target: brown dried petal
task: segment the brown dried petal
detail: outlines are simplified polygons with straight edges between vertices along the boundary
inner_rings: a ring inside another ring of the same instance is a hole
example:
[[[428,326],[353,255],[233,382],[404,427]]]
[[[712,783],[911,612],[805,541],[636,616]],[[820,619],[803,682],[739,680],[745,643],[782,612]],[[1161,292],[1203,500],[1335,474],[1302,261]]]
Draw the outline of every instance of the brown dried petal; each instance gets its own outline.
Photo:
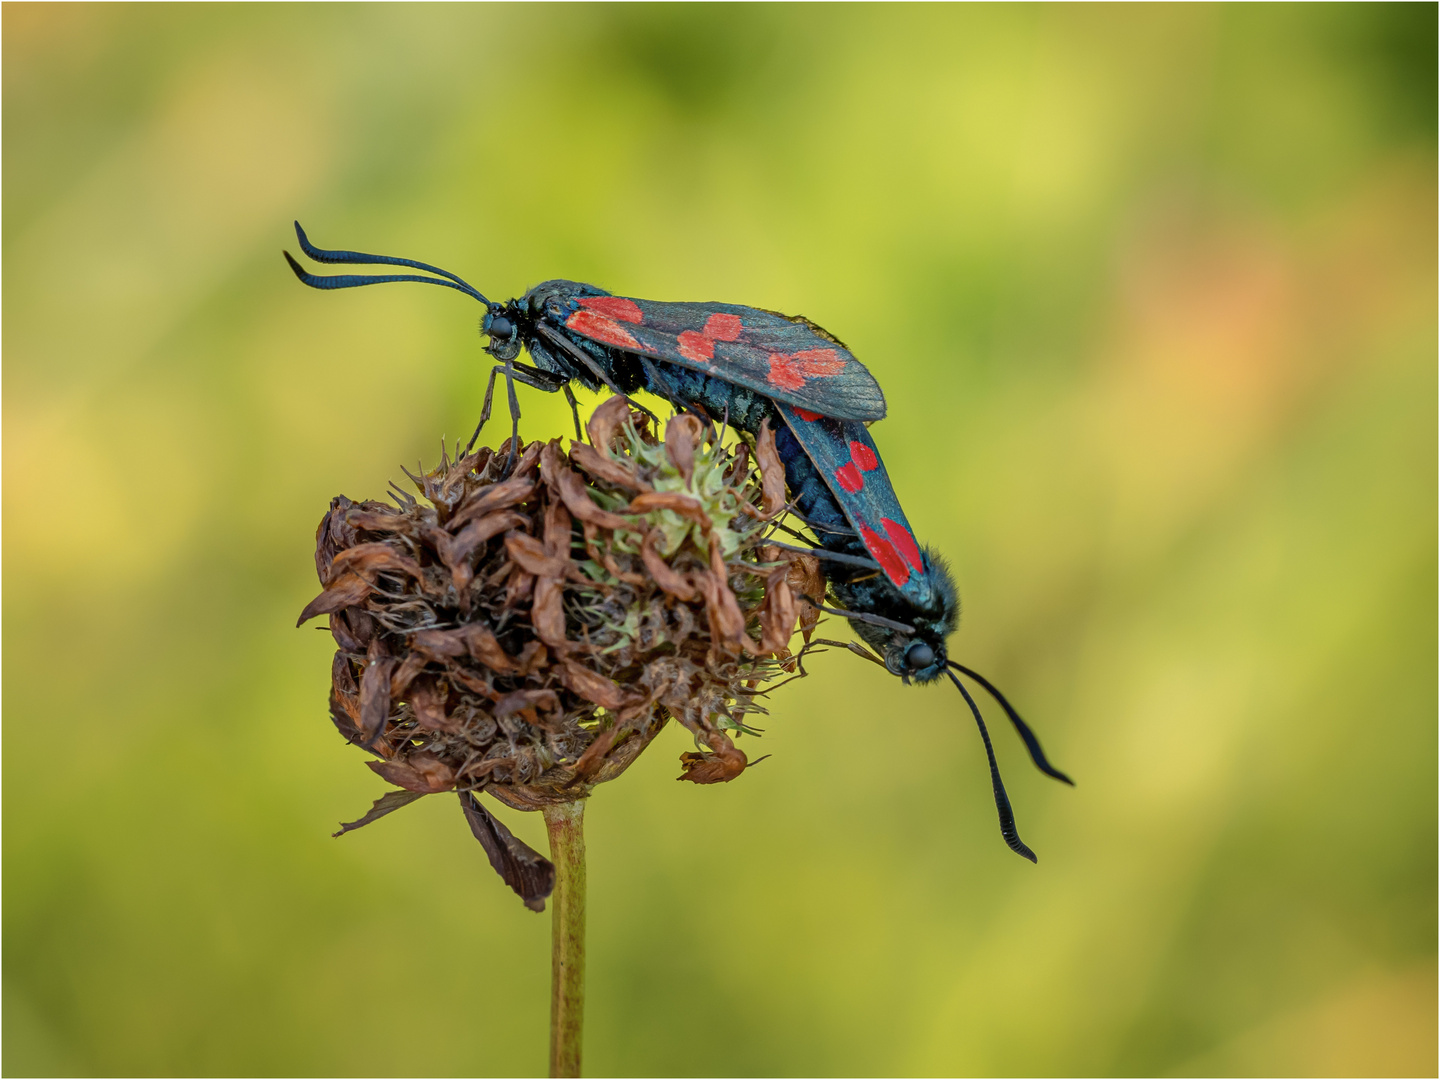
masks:
[[[372,640],[360,686],[360,730],[367,741],[374,741],[383,729],[390,711],[390,679],[392,671],[397,662],[395,658],[386,654],[381,638],[377,637]]]
[[[637,493],[651,490],[650,484],[638,477],[630,465],[605,455],[590,445],[583,443],[573,443],[569,455],[574,464],[592,477]]]
[[[333,544],[330,540],[330,530],[331,522],[339,507],[342,496],[334,499],[317,528],[315,557],[317,575],[322,584],[326,583],[330,565],[335,553]]]
[[[613,530],[636,529],[637,525],[631,519],[603,510],[591,500],[588,490],[580,476],[568,468],[557,470],[556,482],[561,499],[572,515],[583,522],[590,522],[600,527]]]
[[[713,523],[703,504],[696,498],[677,492],[652,492],[636,496],[626,509],[636,514],[653,512],[659,510],[669,510],[696,522],[707,532],[712,528]]]
[[[320,614],[331,614],[363,601],[372,592],[373,586],[358,574],[346,573],[333,578],[320,595],[307,604],[297,622],[297,626]]]
[[[350,652],[363,652],[366,646],[354,635],[344,614],[339,612],[331,612],[329,620],[330,629],[334,639],[341,648]]]
[[[761,550],[761,557],[766,561],[778,561],[782,554],[789,562],[786,579],[796,603],[799,623],[804,639],[808,643],[821,614],[818,608],[803,599],[806,595],[817,600],[823,600],[826,589],[826,581],[817,558],[807,554],[787,552],[772,547]],[[771,552],[777,553],[772,559]]]
[[[591,557],[599,561],[609,574],[621,581],[635,585],[643,586],[648,583],[643,575],[629,572],[622,569],[604,545],[598,542],[599,529],[593,522],[582,522],[586,546]]]
[[[762,635],[761,647],[764,652],[777,655],[785,649],[795,629],[797,618],[797,608],[795,599],[786,579],[788,568],[782,568],[772,572],[767,581],[765,602],[761,617]]]
[[[367,649],[377,630],[374,618],[362,607],[353,606],[339,612],[339,617],[343,619],[349,627],[354,638],[361,643],[362,647]]]
[[[711,615],[716,634],[726,649],[733,653],[743,648],[753,655],[760,650],[748,637],[745,631],[745,618],[728,583],[728,571],[721,554],[719,542],[713,538],[710,545],[710,571],[707,576],[711,584],[706,590],[707,608]]]
[[[424,793],[406,790],[388,792],[373,802],[371,809],[359,819],[351,822],[343,823],[340,830],[332,834],[332,837],[339,837],[350,831],[360,828],[422,797]]]
[[[453,533],[470,521],[496,510],[507,508],[525,502],[533,496],[538,485],[528,477],[539,459],[542,447],[538,442],[532,442],[522,453],[510,478],[479,490],[476,495],[459,507],[454,515],[446,524],[447,529]]]
[[[536,634],[545,644],[562,651],[567,647],[561,587],[559,579],[546,576],[536,578],[531,615],[531,622]]]
[[[539,576],[546,576],[557,579],[564,576],[569,567],[569,559],[557,557],[547,554],[545,543],[534,537],[521,533],[510,533],[505,538],[506,549],[514,562],[527,572]]]
[[[629,403],[626,398],[620,395],[615,395],[597,407],[587,425],[587,431],[592,445],[599,450],[604,451],[608,450],[613,439],[629,417]]]
[[[617,722],[615,725],[599,733],[574,764],[573,771],[577,780],[586,780],[604,764],[605,759],[623,734],[629,733],[625,727]]]
[[[515,608],[520,606],[531,596],[535,579],[534,575],[522,572],[513,572],[507,584],[505,608]]]
[[[438,538],[437,547],[442,560],[453,571],[469,560],[479,546],[494,537],[509,530],[522,528],[530,523],[527,517],[514,511],[501,511],[487,514],[465,526],[459,533],[452,538],[442,533]]]
[[[553,689],[525,689],[511,692],[500,697],[495,703],[494,713],[497,718],[510,716],[527,709],[534,709],[545,712],[555,712],[560,706],[558,695]]]
[[[376,574],[388,571],[403,573],[417,579],[421,577],[420,568],[415,561],[399,553],[388,544],[376,542],[357,545],[337,554],[331,566],[332,574],[351,571],[372,581]]]
[[[578,695],[595,704],[610,710],[620,709],[625,700],[625,694],[614,681],[598,674],[572,660],[566,659],[560,664],[559,675],[562,684]]]
[[[516,660],[517,674],[523,676],[530,675],[546,667],[549,661],[547,649],[539,641],[531,641],[526,643]]]
[[[397,700],[404,697],[412,682],[426,666],[428,659],[423,653],[412,651],[405,656],[391,676],[389,693],[392,700]]]
[[[666,455],[679,471],[687,487],[691,486],[694,469],[694,455],[703,432],[703,427],[699,418],[691,414],[687,413],[672,418],[666,425],[665,436]]]
[[[564,560],[568,564],[572,543],[571,517],[563,505],[551,503],[546,509],[544,517],[544,528],[543,533],[546,554],[554,558]]]
[[[358,698],[359,688],[353,675],[350,659],[344,651],[337,651],[332,661],[332,685],[337,692],[354,698],[355,702],[353,713],[358,718]]]
[[[461,728],[448,717],[445,709],[446,695],[442,693],[433,677],[425,677],[415,681],[411,687],[408,699],[420,727],[434,731],[458,732]]]
[[[544,911],[545,899],[554,890],[554,865],[519,840],[480,803],[472,792],[462,792],[460,796],[464,813],[473,833],[484,849],[492,866],[502,878],[523,900],[527,908],[537,912]]]
[[[361,734],[357,725],[358,713],[358,702],[346,698],[332,687],[330,702],[330,713],[332,721],[342,736],[350,743],[361,743]]]
[[[457,658],[466,654],[467,648],[463,630],[451,630],[453,631],[425,630],[416,632],[411,639],[413,648],[436,660],[443,658]]]
[[[737,442],[734,447],[732,464],[726,474],[726,481],[732,485],[737,485],[743,483],[749,471],[749,446],[744,442]]]
[[[345,515],[346,522],[354,528],[374,532],[401,532],[411,528],[412,524],[409,518],[395,510],[388,510],[373,511],[356,508],[348,511]]]
[[[409,755],[404,762],[392,760],[365,763],[375,772],[391,783],[410,791],[426,794],[450,790],[455,784],[454,769],[433,754],[423,751]]]
[[[699,784],[708,784],[733,780],[743,772],[748,763],[746,755],[732,744],[727,736],[716,731],[709,739],[713,752],[692,753],[688,752],[681,754],[682,774],[676,779],[689,781]]]
[[[786,505],[785,492],[785,470],[777,450],[774,433],[768,416],[761,424],[756,439],[756,458],[762,474],[762,513],[766,518],[773,517]]]
[[[485,625],[472,623],[458,631],[463,636],[468,653],[473,659],[499,673],[509,673],[515,670],[515,665],[499,644],[494,634]]]
[[[695,588],[686,577],[674,569],[661,558],[656,549],[656,544],[663,539],[663,533],[658,529],[653,529],[647,536],[642,546],[642,561],[657,585],[666,593],[684,602],[692,601],[696,594]]]

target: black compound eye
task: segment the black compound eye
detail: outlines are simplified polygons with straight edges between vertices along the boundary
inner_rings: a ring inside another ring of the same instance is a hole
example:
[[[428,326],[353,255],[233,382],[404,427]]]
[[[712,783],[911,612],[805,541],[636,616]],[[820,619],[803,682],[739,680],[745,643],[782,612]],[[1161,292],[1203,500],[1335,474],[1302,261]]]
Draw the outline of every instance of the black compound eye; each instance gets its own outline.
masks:
[[[905,654],[906,665],[913,670],[919,670],[927,667],[934,663],[935,653],[931,646],[921,641],[915,641],[907,650]]]
[[[493,339],[505,339],[510,337],[514,331],[513,323],[504,315],[495,317],[490,320],[487,332]]]

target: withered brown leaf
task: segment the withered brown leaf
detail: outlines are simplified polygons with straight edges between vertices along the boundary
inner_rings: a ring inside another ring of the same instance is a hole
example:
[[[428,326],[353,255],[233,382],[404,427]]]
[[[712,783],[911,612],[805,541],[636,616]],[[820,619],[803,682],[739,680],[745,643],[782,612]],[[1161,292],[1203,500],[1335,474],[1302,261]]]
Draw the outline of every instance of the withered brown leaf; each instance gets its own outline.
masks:
[[[359,603],[368,597],[373,588],[371,584],[357,573],[345,573],[333,579],[316,598],[306,605],[297,621],[297,626],[320,614],[330,614]]]
[[[518,839],[482,805],[472,792],[461,792],[460,797],[463,811],[473,833],[484,849],[493,868],[532,911],[543,912],[546,898],[553,892],[555,871],[551,862]]]
[[[692,486],[695,451],[703,434],[703,427],[699,418],[688,413],[673,418],[666,426],[665,435],[665,446],[667,455],[679,472],[687,487]]]
[[[370,768],[389,782],[405,789],[423,794],[436,793],[451,789],[454,785],[455,777],[453,768],[432,754],[422,751],[409,755],[403,762],[396,760],[366,762]]]
[[[776,448],[775,435],[768,417],[761,423],[756,439],[756,457],[762,476],[762,515],[767,518],[775,516],[786,504],[785,494],[786,488],[784,466]]]
[[[340,830],[332,834],[332,837],[339,837],[350,831],[360,828],[422,797],[426,793],[410,790],[388,791],[373,803],[371,809],[360,818],[351,822],[342,823]]]
[[[598,674],[571,659],[564,659],[559,666],[559,675],[562,682],[568,689],[599,706],[612,710],[619,709],[626,699],[624,693],[614,681]]]
[[[583,443],[574,443],[568,454],[574,464],[592,477],[636,493],[641,493],[651,490],[651,485],[637,476],[632,466],[605,455],[590,445]]]
[[[587,432],[594,447],[603,452],[609,449],[613,440],[628,418],[630,411],[628,402],[622,395],[614,395],[596,408],[587,425]]]

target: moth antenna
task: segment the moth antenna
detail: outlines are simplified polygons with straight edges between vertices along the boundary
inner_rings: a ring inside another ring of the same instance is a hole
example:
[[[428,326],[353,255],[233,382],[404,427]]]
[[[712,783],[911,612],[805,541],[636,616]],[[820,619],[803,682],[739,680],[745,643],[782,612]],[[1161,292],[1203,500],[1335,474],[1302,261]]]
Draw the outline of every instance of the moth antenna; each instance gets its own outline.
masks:
[[[1052,766],[1048,761],[1037,737],[999,690],[984,677],[972,670],[954,661],[947,661],[948,666],[970,677],[985,689],[1004,709],[1025,744],[1035,766],[1047,775],[1075,787],[1074,782],[1069,776]]]
[[[490,303],[486,297],[462,278],[435,266],[408,259],[343,250],[320,249],[312,244],[297,220],[295,227],[298,240],[303,252],[314,261],[332,264],[361,264],[405,266],[440,275],[440,279],[418,275],[315,275],[305,271],[288,252],[284,252],[285,258],[298,278],[306,285],[320,289],[339,289],[379,283],[410,281],[446,286],[465,293],[488,307]]]
[[[999,819],[1002,835],[1010,849],[1033,863],[1039,862],[1036,855],[1019,837],[1012,809],[1000,775],[992,744],[978,706],[955,674],[947,669],[946,674],[957,687],[969,706],[976,720],[986,751],[991,775],[993,792]]]

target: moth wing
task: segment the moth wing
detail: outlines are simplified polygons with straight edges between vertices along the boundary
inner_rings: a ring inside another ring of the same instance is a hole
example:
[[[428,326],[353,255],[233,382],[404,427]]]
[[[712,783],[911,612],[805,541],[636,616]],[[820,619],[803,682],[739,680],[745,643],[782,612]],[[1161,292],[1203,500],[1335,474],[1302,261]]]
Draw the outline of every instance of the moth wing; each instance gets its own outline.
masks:
[[[847,518],[892,584],[919,603],[929,603],[931,589],[930,576],[923,555],[905,516],[874,443],[863,423],[826,417],[809,410],[781,404],[780,411],[794,435],[825,480]]]
[[[719,303],[674,303],[609,296],[575,295],[551,299],[545,311],[552,320],[587,340],[672,363],[747,388],[774,400],[840,419],[870,422],[885,417],[886,407],[882,391],[872,375],[843,344],[809,321],[751,307]]]

